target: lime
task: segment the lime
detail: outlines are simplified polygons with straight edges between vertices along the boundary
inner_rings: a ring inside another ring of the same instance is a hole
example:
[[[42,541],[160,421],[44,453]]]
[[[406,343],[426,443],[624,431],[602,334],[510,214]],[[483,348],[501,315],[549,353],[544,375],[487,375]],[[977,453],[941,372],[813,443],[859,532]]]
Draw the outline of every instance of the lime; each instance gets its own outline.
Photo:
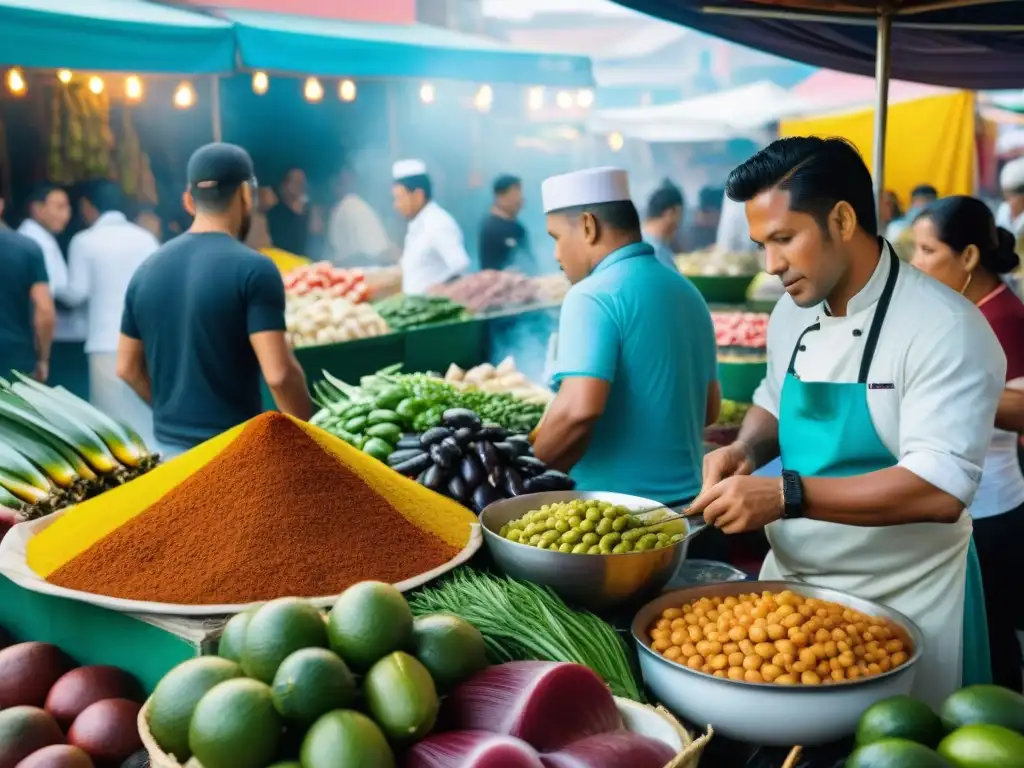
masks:
[[[859,721],[856,734],[856,745],[863,746],[887,738],[904,738],[934,749],[945,733],[940,719],[930,707],[922,702],[907,696],[895,696],[877,702],[868,708],[862,715]]]
[[[415,656],[429,671],[439,691],[444,693],[488,666],[485,643],[482,635],[473,625],[456,616],[441,614],[418,617],[413,624],[413,646]]]
[[[910,740],[889,737],[858,748],[850,755],[845,764],[845,768],[956,768],[952,764],[931,749]]]
[[[391,652],[409,647],[411,640],[413,617],[408,605],[400,592],[393,585],[371,581],[365,581],[354,585],[341,594],[330,613],[327,628],[331,648],[351,666],[359,671],[366,671],[377,661]]]
[[[942,705],[940,715],[947,730],[952,731],[965,725],[980,723],[998,725],[1024,734],[1024,696],[1004,687],[993,685],[974,685],[962,689],[950,695]]]
[[[246,632],[241,664],[247,675],[268,684],[272,682],[279,666],[290,654],[305,647],[327,647],[327,635],[323,615],[309,601],[293,598],[283,598],[269,602],[262,606],[251,616]]]
[[[372,720],[358,712],[347,710],[336,710],[320,717],[310,729],[302,745],[301,754],[301,765],[305,768],[337,768],[341,766],[357,766],[361,768],[395,768],[395,758],[382,732]]]
[[[253,679],[239,678],[224,682],[211,689],[199,702],[195,709],[189,731],[189,744],[196,759],[206,768],[263,768],[275,758],[283,724],[274,708],[270,687]]]
[[[351,707],[355,704],[357,697],[357,687],[354,677],[345,664],[335,653],[323,648],[307,648],[295,652],[286,658],[277,670],[272,687],[274,703],[279,713],[288,719],[310,723],[329,711]]]
[[[1012,730],[996,725],[978,723],[961,727],[944,738],[938,747],[938,752],[953,763],[959,768],[1019,768],[1024,765],[1024,736]]]
[[[218,643],[218,655],[223,658],[240,663],[244,647],[245,637],[249,623],[256,609],[250,609],[232,617],[225,626]]]
[[[439,709],[439,702],[434,683],[428,670],[416,659],[405,652],[397,651],[378,661],[368,672],[363,680],[363,690],[367,709],[391,741],[398,743],[411,743],[423,738],[434,727]]]

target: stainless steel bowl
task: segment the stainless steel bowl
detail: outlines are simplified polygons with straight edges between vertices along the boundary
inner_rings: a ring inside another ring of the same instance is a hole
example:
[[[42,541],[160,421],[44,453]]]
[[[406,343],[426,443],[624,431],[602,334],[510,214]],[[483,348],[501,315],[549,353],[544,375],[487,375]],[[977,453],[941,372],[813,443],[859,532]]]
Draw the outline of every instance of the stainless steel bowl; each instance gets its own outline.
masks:
[[[718,732],[731,738],[753,743],[776,746],[811,745],[826,743],[854,733],[860,715],[872,704],[886,697],[910,693],[924,641],[920,631],[912,621],[902,614],[877,603],[842,592],[793,582],[727,582],[666,593],[644,606],[633,620],[632,633],[637,646],[643,679],[658,700],[672,712],[699,726],[710,724]],[[683,605],[703,597],[724,597],[762,591],[780,592],[787,589],[797,594],[835,602],[872,616],[885,619],[911,644],[913,652],[906,664],[875,677],[813,686],[790,686],[765,683],[748,683],[714,677],[668,660],[650,648],[649,629],[664,609]]]
[[[566,600],[596,612],[608,612],[657,593],[671,578],[685,557],[688,542],[642,552],[601,555],[573,554],[541,549],[502,538],[498,533],[505,524],[547,504],[583,499],[605,501],[640,512],[662,509],[658,502],[634,496],[612,493],[568,491],[531,494],[500,501],[486,507],[480,516],[485,542],[498,566],[509,576],[548,586]]]

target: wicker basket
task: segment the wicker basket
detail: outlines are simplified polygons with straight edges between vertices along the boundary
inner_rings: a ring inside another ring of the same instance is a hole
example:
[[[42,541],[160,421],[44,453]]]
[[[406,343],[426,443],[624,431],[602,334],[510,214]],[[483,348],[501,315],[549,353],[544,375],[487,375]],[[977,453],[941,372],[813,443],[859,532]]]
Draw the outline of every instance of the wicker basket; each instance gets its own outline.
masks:
[[[709,727],[708,733],[694,739],[671,713],[661,707],[651,707],[616,698],[617,704],[631,730],[655,737],[653,731],[658,730],[645,724],[657,722],[665,725],[678,736],[679,741],[684,747],[664,768],[698,768],[700,757],[713,732]],[[156,742],[148,726],[148,717],[149,699],[138,713],[137,725],[141,740],[149,755],[151,768],[203,768],[194,757],[183,766],[172,756],[164,752]]]

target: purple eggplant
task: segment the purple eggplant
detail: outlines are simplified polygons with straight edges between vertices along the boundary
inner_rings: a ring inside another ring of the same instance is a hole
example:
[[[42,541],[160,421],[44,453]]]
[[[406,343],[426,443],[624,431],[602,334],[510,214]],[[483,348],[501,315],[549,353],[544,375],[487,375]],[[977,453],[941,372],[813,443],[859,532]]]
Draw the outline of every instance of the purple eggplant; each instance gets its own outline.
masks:
[[[515,497],[521,495],[525,492],[525,488],[523,479],[520,473],[514,467],[507,467],[504,471],[504,490],[507,497]]]
[[[489,483],[483,483],[472,493],[472,505],[474,510],[479,514],[485,508],[492,503],[501,500],[502,496]]]
[[[502,465],[501,458],[492,444],[486,441],[478,441],[474,446],[477,455],[485,470],[489,473],[496,467]]]
[[[463,458],[460,467],[460,474],[469,489],[474,489],[487,480],[487,475],[479,461],[473,454],[466,454]]]

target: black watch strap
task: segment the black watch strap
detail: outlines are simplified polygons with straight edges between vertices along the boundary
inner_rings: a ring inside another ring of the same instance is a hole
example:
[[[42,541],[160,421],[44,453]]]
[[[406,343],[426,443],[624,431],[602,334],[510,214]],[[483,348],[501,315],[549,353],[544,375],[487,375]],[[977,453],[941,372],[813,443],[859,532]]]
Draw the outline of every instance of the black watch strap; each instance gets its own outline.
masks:
[[[783,470],[781,474],[782,478],[784,508],[783,509],[783,519],[791,519],[804,517],[805,505],[802,480],[797,472],[789,470]]]

